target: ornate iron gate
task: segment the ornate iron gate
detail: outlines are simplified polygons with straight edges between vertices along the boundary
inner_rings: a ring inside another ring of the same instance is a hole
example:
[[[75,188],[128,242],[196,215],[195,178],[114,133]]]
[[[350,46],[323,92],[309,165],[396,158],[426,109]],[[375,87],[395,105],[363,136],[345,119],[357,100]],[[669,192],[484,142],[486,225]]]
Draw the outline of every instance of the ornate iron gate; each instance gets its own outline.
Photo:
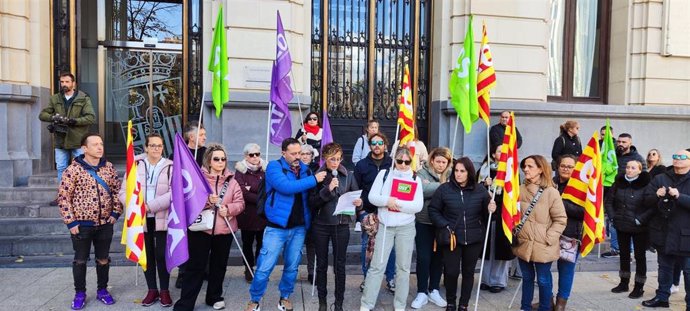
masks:
[[[311,111],[327,110],[336,140],[344,146],[348,165],[356,138],[361,135],[368,119],[376,119],[381,123],[381,129],[393,140],[398,112],[398,97],[401,92],[401,82],[405,64],[409,66],[412,80],[416,122],[420,140],[427,141],[427,127],[429,98],[428,94],[430,59],[430,36],[431,0],[313,0],[312,5],[312,50]]]

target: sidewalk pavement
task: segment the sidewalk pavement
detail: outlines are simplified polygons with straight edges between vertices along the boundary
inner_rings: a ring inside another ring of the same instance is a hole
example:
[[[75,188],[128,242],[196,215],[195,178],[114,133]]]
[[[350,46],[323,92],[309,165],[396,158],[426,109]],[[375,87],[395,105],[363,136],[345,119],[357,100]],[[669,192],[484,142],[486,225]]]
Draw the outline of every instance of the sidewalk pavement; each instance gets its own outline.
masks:
[[[69,305],[74,294],[71,268],[11,268],[0,270],[0,310],[69,310]],[[626,294],[614,294],[609,291],[619,282],[617,271],[600,271],[598,272],[577,272],[567,310],[606,310],[611,311],[626,310],[654,310],[645,308],[640,305],[642,301],[653,297],[657,284],[657,273],[650,271],[643,298],[639,299],[629,299]],[[87,310],[127,311],[138,310],[171,310],[157,304],[148,308],[138,305],[146,292],[146,284],[142,272],[138,273],[138,286],[135,286],[136,267],[117,266],[110,269],[110,290],[117,301],[116,305],[106,306],[95,300],[95,268],[90,266],[87,276]],[[224,287],[226,310],[243,310],[249,298],[248,290],[249,286],[245,281],[243,275],[243,267],[230,266],[226,275]],[[512,308],[507,308],[519,284],[519,280],[510,279],[506,290],[497,294],[481,291],[478,310],[519,310],[520,292]],[[316,293],[311,297],[311,286],[306,280],[306,266],[300,266],[300,276],[291,299],[294,305],[294,310],[309,311],[318,309],[318,299]],[[362,280],[361,272],[353,266],[348,267],[344,309],[358,311],[361,294],[358,286]],[[277,310],[278,294],[277,285],[283,268],[279,265],[274,271],[262,304],[262,311]],[[393,310],[393,296],[382,286],[376,311]],[[671,295],[671,310],[685,310],[684,291],[681,287],[681,292]],[[410,277],[411,284],[407,310],[415,310],[408,306],[416,295],[416,274]],[[197,301],[197,310],[214,310],[204,304],[205,284]],[[329,303],[332,303],[333,275],[329,276]],[[445,310],[430,303],[419,310]],[[469,309],[473,309],[477,286],[476,283]],[[173,299],[179,298],[179,289],[172,288]],[[176,272],[172,272],[171,285],[174,284]],[[554,283],[557,284],[557,273],[554,273]],[[478,274],[474,275],[477,283]],[[535,289],[535,299],[538,294]]]

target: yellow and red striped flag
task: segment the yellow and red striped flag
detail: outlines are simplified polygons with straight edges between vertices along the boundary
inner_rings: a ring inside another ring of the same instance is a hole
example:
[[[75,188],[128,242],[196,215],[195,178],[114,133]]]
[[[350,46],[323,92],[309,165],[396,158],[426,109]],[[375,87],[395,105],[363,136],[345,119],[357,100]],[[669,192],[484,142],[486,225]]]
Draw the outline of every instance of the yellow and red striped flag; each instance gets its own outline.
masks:
[[[584,150],[580,156],[569,181],[562,195],[563,200],[569,200],[585,209],[584,220],[583,225],[584,229],[580,251],[583,258],[587,255],[597,243],[603,242],[605,238],[603,200],[602,167],[601,156],[598,141],[598,131],[595,131]]]
[[[510,118],[507,123],[502,146],[495,179],[495,186],[503,188],[503,197],[501,218],[503,231],[507,238],[512,244],[512,233],[513,229],[520,220],[519,211],[520,211],[519,200],[519,174],[518,170],[519,166],[517,149],[517,137],[514,117],[514,113],[511,111]]]
[[[399,147],[406,146],[409,148],[412,155],[413,156],[411,168],[416,172],[415,137],[414,114],[413,110],[411,84],[408,65],[405,65],[403,78],[401,88],[402,86],[401,94],[399,100],[399,115],[397,121],[400,128],[399,135]]]
[[[141,265],[144,272],[147,268],[147,261],[145,249],[144,236],[145,205],[140,183],[137,180],[137,165],[134,159],[134,150],[132,134],[132,123],[130,119],[128,123],[127,140],[126,183],[125,208],[125,221],[121,240],[121,244],[125,245],[125,254],[127,259]]]
[[[477,85],[478,107],[479,117],[486,122],[487,126],[491,124],[489,118],[490,114],[490,90],[496,86],[496,78],[495,71],[493,67],[493,60],[488,41],[486,26],[487,25],[483,24],[482,39],[479,56],[477,80]]]

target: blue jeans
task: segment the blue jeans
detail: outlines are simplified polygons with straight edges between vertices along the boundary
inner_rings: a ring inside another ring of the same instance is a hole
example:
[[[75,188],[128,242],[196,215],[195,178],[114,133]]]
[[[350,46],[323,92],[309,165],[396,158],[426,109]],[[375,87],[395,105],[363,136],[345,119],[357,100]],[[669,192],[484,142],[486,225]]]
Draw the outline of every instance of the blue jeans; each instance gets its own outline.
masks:
[[[656,291],[656,298],[662,301],[669,301],[670,293],[670,289],[672,284],[673,278],[674,265],[678,264],[683,265],[684,284],[686,293],[685,299],[686,305],[690,306],[690,268],[688,265],[690,257],[685,257],[663,254],[660,252],[657,253],[658,269],[658,288]]]
[[[558,276],[558,290],[557,297],[559,297],[567,300],[569,298],[574,280],[575,270],[579,256],[579,252],[578,252],[574,263],[559,259],[557,262]]]
[[[361,259],[362,271],[365,278],[367,274],[368,268],[366,261],[366,252],[368,241],[368,234],[362,230],[361,239]],[[394,280],[395,276],[395,249],[393,248],[390,255],[386,268],[385,273],[386,279],[388,282]],[[367,213],[363,213],[357,220],[361,222]]]
[[[73,159],[83,154],[83,150],[81,148],[75,149],[61,149],[55,148],[55,160],[57,172],[58,184],[61,181],[62,175],[64,171],[70,163],[70,155],[72,159]]]
[[[531,310],[531,305],[534,292],[534,288],[535,272],[539,290],[539,306],[538,311],[547,311],[552,309],[551,302],[553,294],[552,289],[553,285],[551,272],[550,271],[552,262],[546,263],[539,263],[527,262],[521,259],[519,259],[520,268],[523,276],[522,288],[521,309],[524,310]]]
[[[288,229],[276,228],[268,226],[264,229],[263,244],[258,258],[256,271],[250,289],[251,300],[256,302],[260,301],[266,290],[270,275],[276,265],[278,258],[282,253],[284,264],[283,272],[281,280],[279,284],[280,298],[288,298],[292,294],[296,280],[301,257],[301,252],[304,242],[306,231],[305,226],[300,226]]]

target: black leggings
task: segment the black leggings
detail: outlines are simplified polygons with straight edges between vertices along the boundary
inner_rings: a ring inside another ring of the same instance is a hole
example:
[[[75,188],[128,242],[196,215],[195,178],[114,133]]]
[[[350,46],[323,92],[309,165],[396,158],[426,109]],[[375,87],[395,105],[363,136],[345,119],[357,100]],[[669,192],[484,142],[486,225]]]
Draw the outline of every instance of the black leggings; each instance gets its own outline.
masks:
[[[241,229],[242,246],[242,250],[248,262],[251,267],[256,267],[256,259],[258,256],[262,246],[263,234],[263,230],[257,231],[247,230]],[[256,248],[253,248],[254,241],[256,241]]]
[[[316,263],[317,267],[316,279],[319,301],[326,301],[327,297],[327,275],[329,251],[329,241],[332,246],[334,259],[333,268],[335,275],[335,291],[334,295],[336,304],[342,304],[344,300],[345,284],[346,275],[345,270],[348,243],[350,234],[349,225],[344,224],[338,225],[330,225],[312,224],[312,231],[317,259]]]
[[[147,262],[147,268],[144,273],[148,288],[151,289],[158,289],[156,278],[156,272],[157,270],[160,281],[160,290],[169,290],[169,283],[170,275],[167,270],[165,258],[165,252],[167,240],[167,231],[155,231],[155,217],[147,217],[147,232],[144,233]]]
[[[447,247],[443,247],[444,277],[444,282],[446,289],[446,299],[449,304],[455,305],[456,302],[458,278],[462,272],[462,279],[459,305],[467,306],[471,297],[474,280],[475,267],[478,259],[482,251],[483,245],[481,242],[468,245],[459,245],[452,251]]]
[[[631,275],[631,258],[630,254],[631,250],[631,238],[635,246],[634,253],[636,264],[636,272],[634,280],[638,283],[644,284],[646,280],[646,273],[647,269],[646,260],[646,251],[649,246],[648,232],[633,233],[629,233],[618,230],[617,232],[618,236],[618,241],[620,249],[620,273],[621,278],[626,278],[630,279]]]

